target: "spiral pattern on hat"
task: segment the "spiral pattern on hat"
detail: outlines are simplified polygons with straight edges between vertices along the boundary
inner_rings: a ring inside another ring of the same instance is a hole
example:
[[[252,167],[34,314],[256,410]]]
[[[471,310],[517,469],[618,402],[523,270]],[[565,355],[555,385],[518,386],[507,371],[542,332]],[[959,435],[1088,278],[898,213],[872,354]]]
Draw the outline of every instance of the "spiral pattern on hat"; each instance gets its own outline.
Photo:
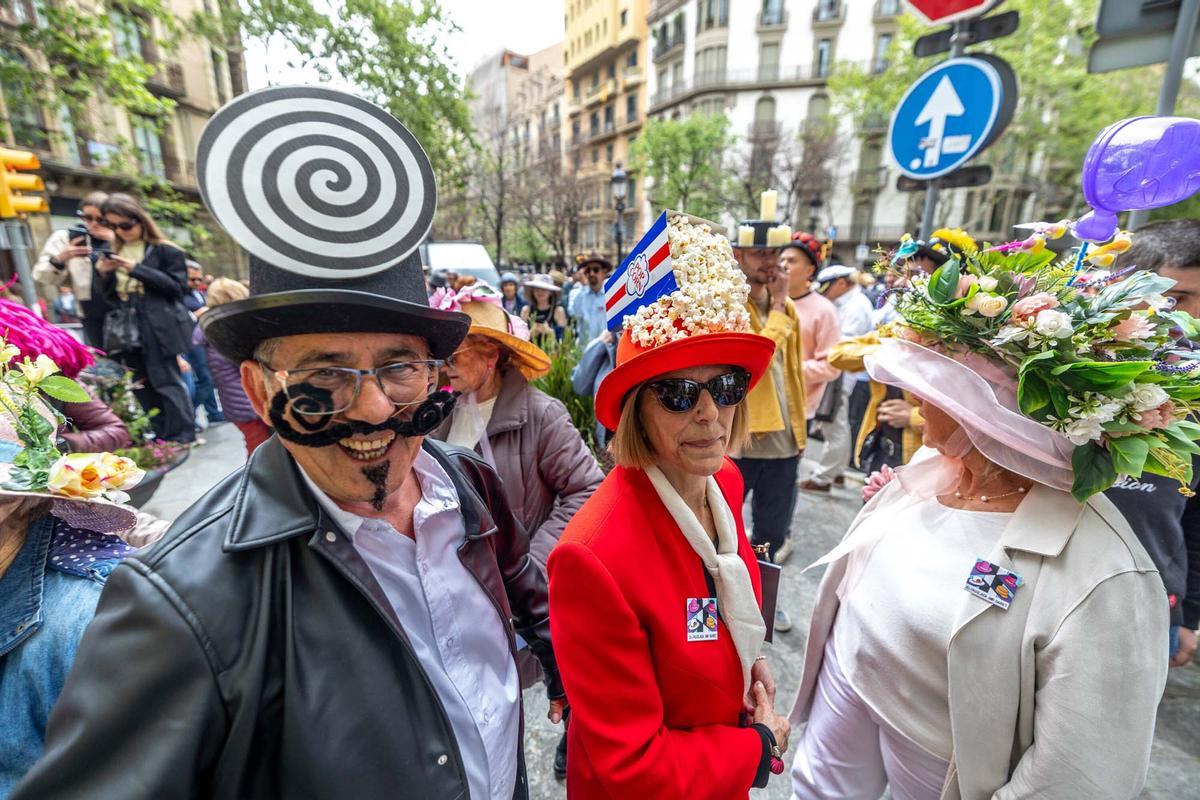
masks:
[[[318,87],[277,87],[243,95],[221,109],[208,123],[199,142],[197,172],[203,199],[213,215],[240,246],[272,266],[309,277],[333,279],[357,278],[379,272],[404,260],[428,234],[436,205],[436,187],[431,166],[419,143],[399,121],[373,104],[347,93]]]

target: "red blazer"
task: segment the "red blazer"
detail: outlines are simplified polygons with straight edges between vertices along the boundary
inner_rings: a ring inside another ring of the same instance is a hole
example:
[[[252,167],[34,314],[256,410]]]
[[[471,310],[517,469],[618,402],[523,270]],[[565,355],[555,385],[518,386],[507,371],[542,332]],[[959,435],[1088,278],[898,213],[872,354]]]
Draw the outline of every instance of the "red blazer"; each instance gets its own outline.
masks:
[[[718,622],[716,640],[687,641],[687,606],[689,599],[711,597],[701,559],[691,548],[642,471],[616,467],[567,526],[548,563],[552,641],[571,710],[568,740],[567,794],[570,800],[727,800],[748,795],[762,756],[762,740],[754,729],[740,725],[743,710],[742,669],[725,624]],[[756,597],[761,605],[760,574],[742,524],[743,482],[737,468],[728,459],[716,478],[737,522],[739,552],[749,569]]]

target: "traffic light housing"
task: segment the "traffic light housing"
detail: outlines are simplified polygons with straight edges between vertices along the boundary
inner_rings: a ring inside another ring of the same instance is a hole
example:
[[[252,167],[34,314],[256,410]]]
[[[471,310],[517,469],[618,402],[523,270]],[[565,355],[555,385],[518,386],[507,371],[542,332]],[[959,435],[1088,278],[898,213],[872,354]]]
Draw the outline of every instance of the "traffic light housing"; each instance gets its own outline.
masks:
[[[25,171],[40,168],[40,161],[34,152],[0,148],[0,219],[14,218],[26,213],[44,213],[49,211],[48,201],[44,196],[23,194],[23,192],[42,192],[46,189],[40,176]]]

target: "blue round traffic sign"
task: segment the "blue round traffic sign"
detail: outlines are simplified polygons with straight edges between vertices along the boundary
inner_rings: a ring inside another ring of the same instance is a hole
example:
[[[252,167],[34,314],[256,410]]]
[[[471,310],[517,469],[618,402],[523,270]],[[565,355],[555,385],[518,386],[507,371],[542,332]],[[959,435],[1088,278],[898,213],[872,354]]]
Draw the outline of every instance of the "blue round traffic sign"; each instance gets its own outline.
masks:
[[[892,156],[902,173],[914,179],[927,180],[945,175],[959,168],[992,142],[1007,125],[1012,115],[1017,95],[1015,76],[1006,62],[991,56],[966,56],[944,61],[922,75],[906,92],[892,115],[888,138]]]

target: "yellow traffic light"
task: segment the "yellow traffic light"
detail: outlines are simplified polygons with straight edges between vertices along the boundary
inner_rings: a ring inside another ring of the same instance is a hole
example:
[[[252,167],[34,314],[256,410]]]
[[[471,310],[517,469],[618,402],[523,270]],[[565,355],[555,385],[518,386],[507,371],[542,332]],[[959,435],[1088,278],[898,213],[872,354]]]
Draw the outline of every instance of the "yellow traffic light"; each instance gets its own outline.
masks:
[[[19,192],[41,192],[46,189],[40,177],[19,170],[37,170],[41,165],[36,153],[5,148],[0,148],[0,218],[11,218],[28,213],[46,213],[49,209],[48,202],[44,196],[36,195],[24,195]]]

